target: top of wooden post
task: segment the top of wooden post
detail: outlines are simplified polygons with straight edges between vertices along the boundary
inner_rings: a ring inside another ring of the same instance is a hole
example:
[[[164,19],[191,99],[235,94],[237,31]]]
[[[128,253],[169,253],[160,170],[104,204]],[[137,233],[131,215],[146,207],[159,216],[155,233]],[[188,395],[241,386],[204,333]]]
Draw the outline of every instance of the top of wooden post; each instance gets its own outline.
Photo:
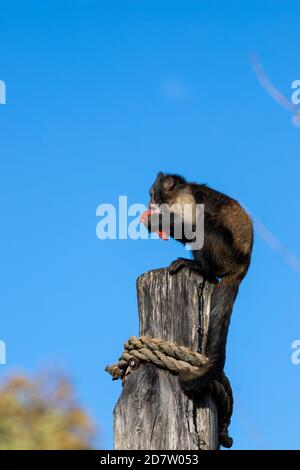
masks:
[[[140,275],[137,280],[137,287],[138,303],[140,323],[140,335],[147,335],[173,341],[194,350],[198,350],[198,343],[199,315],[201,318],[201,325],[202,333],[200,352],[204,354],[209,318],[210,297],[214,286],[205,281],[203,292],[203,301],[202,306],[199,298],[201,286],[203,282],[203,277],[199,274],[185,267],[175,275],[170,274],[168,267],[149,271]]]

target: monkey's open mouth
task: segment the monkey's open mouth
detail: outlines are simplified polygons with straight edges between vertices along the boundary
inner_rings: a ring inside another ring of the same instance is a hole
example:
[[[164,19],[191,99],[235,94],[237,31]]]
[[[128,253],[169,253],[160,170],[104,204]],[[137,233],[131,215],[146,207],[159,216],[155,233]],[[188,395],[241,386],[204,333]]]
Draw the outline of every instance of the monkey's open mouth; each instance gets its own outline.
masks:
[[[144,211],[140,218],[140,222],[149,227],[150,224],[151,227],[151,223],[149,224],[149,218],[154,214],[160,215],[159,214],[161,213],[157,210],[147,210],[145,211]],[[165,232],[161,230],[155,230],[155,232],[160,238],[164,240],[168,240],[169,239],[166,233],[167,232]]]

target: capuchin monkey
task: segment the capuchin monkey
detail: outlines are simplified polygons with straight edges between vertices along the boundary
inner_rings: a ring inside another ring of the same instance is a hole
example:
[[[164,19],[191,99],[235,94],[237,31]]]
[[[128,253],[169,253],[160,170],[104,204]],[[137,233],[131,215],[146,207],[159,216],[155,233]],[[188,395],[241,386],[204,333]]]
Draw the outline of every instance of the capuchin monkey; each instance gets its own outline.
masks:
[[[179,376],[186,390],[195,390],[206,386],[212,380],[218,378],[224,367],[225,359],[227,334],[232,310],[240,285],[248,270],[250,264],[253,242],[253,225],[249,216],[237,201],[203,184],[189,183],[182,177],[178,175],[159,173],[150,190],[150,197],[149,210],[142,215],[141,220],[151,232],[157,232],[161,238],[175,237],[176,226],[186,224],[191,228],[195,229],[196,219],[196,205],[202,204],[204,208],[204,238],[202,246],[192,250],[193,259],[180,258],[171,263],[169,270],[172,275],[184,267],[198,272],[207,280],[216,284],[211,299],[210,321],[205,353],[209,360],[207,364],[200,369],[199,376],[192,384],[189,374],[183,374]],[[186,237],[184,228],[182,228],[180,242],[187,244],[196,241]],[[162,220],[167,211],[170,219],[168,234],[163,224]],[[184,211],[185,206],[192,207],[192,211]]]

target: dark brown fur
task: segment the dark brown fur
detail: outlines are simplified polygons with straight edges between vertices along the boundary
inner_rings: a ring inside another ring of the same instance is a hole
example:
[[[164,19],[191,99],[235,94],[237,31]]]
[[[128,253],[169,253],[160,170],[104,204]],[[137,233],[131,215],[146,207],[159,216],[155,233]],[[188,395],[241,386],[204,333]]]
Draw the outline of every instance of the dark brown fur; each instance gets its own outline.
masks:
[[[211,302],[210,324],[207,341],[206,354],[209,359],[209,365],[200,372],[196,387],[203,386],[222,372],[225,361],[226,342],[231,313],[240,285],[248,270],[250,264],[253,242],[253,227],[251,219],[237,201],[202,184],[188,183],[181,176],[159,173],[150,191],[150,208],[154,205],[168,204],[170,207],[174,204],[182,205],[186,203],[204,204],[204,244],[202,248],[193,252],[193,260],[181,258],[170,264],[170,272],[175,273],[184,266],[199,272],[208,280],[216,283]],[[151,216],[148,222],[148,230],[156,230],[159,228],[151,226]],[[191,241],[182,237],[181,242],[185,244]],[[181,376],[182,380],[188,382],[189,376]],[[178,214],[173,214],[172,223],[178,218]],[[174,237],[173,228],[171,224],[170,235]],[[192,223],[196,222],[193,218]]]

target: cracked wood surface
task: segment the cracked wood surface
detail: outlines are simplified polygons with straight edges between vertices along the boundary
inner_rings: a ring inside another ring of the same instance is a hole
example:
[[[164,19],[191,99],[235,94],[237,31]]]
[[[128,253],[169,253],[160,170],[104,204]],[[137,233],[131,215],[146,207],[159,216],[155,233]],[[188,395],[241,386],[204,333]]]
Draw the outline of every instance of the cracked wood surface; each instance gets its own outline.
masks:
[[[151,364],[142,364],[128,375],[120,397],[114,411],[114,449],[169,450],[205,450],[218,448],[217,421],[217,410],[213,399],[207,395],[198,396],[191,399],[181,389],[176,376]],[[140,334],[170,340],[195,350],[198,346],[199,298],[197,286],[203,281],[199,275],[183,268],[175,277],[170,275],[167,269],[160,269],[140,275],[137,282]],[[201,352],[204,353],[205,344],[208,326],[210,297],[212,288],[207,282],[203,294],[204,300],[201,315]]]

